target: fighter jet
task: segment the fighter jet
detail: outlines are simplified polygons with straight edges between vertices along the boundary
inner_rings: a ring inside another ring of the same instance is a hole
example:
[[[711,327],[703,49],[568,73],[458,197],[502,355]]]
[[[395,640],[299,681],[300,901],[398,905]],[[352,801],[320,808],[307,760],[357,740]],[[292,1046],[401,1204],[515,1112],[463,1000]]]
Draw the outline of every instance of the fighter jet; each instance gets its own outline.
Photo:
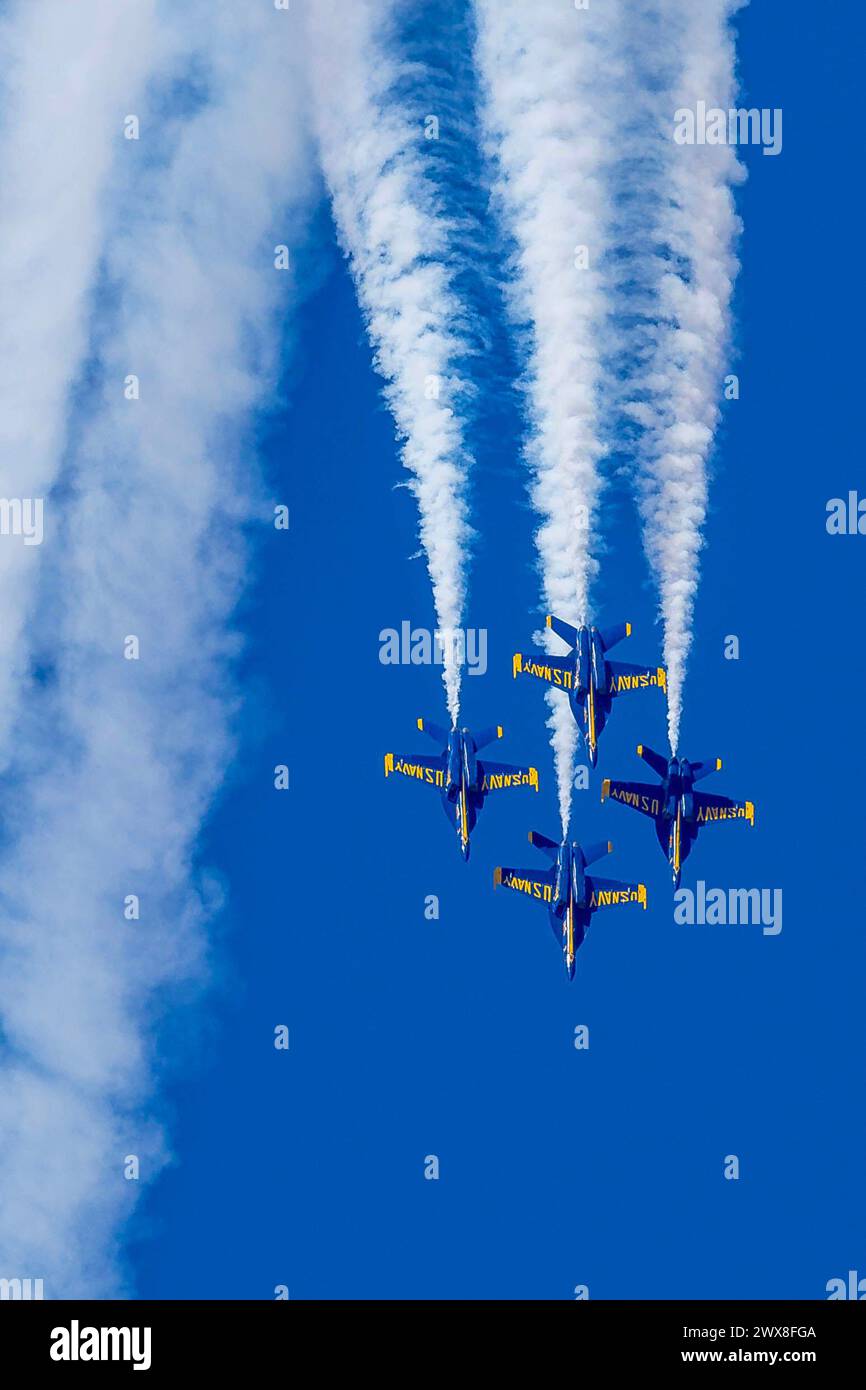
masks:
[[[551,867],[544,870],[525,870],[500,866],[494,870],[494,887],[502,886],[524,894],[547,907],[553,932],[562,949],[568,979],[574,978],[576,952],[582,943],[592,915],[599,909],[637,902],[647,909],[646,886],[640,883],[627,883],[586,874],[587,866],[611,852],[614,846],[608,841],[593,844],[584,850],[577,842],[556,842],[535,831],[529,831],[529,841],[552,861]]]
[[[439,789],[446,816],[456,831],[463,860],[469,860],[471,833],[490,792],[529,785],[538,791],[538,772],[534,767],[514,766],[476,757],[478,751],[503,735],[502,726],[492,726],[473,736],[467,728],[448,730],[432,722],[419,718],[416,726],[431,737],[442,748],[437,756],[386,753],[384,761],[385,776],[400,774]]]
[[[545,624],[573,649],[567,657],[553,657],[538,653],[515,653],[513,657],[513,678],[522,675],[534,677],[566,692],[575,719],[581,731],[591,765],[597,765],[597,743],[611,710],[613,697],[628,691],[654,686],[667,692],[666,668],[608,661],[605,654],[631,632],[631,624],[626,622],[607,629],[583,626],[576,628],[554,616],[548,616]]]
[[[658,839],[671,867],[675,887],[679,886],[682,866],[702,826],[717,821],[742,819],[754,826],[755,812],[754,803],[695,791],[694,784],[722,767],[720,758],[691,762],[684,758],[666,758],[644,745],[638,745],[637,753],[661,779],[660,785],[604,779],[601,801],[609,797],[653,819]]]

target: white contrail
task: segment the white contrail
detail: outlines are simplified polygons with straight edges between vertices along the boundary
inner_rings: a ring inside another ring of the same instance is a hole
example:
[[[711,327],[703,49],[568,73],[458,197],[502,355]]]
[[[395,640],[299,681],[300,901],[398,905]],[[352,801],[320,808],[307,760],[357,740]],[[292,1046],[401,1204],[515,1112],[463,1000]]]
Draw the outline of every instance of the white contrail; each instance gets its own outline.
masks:
[[[605,451],[602,435],[603,352],[609,311],[605,261],[611,212],[606,169],[615,155],[610,96],[617,81],[616,35],[623,17],[618,3],[598,4],[583,12],[558,0],[477,0],[478,59],[488,143],[496,171],[495,192],[513,248],[506,288],[516,323],[525,332],[526,390],[530,435],[526,453],[533,473],[532,500],[542,519],[536,539],[547,611],[579,625],[590,617],[590,584],[597,570],[596,518],[600,486],[599,463]],[[551,691],[551,726],[563,833],[568,829],[577,730],[566,700]]]
[[[22,792],[8,804],[0,909],[0,1234],[0,1277],[45,1278],[45,1296],[104,1296],[127,1288],[117,1254],[122,1224],[142,1183],[158,1172],[165,1146],[152,1097],[165,1062],[153,1025],[207,973],[204,927],[218,894],[194,865],[194,844],[232,752],[231,720],[238,696],[229,669],[238,642],[227,623],[244,574],[238,521],[259,510],[248,425],[275,373],[288,277],[275,269],[274,248],[299,236],[297,206],[312,196],[293,16],[262,7],[194,4],[164,10],[163,24],[178,60],[151,98],[150,151],[132,172],[129,148],[117,147],[104,256],[106,294],[97,293],[94,346],[102,381],[97,401],[82,399],[60,523],[46,552],[45,589],[37,616],[54,669],[17,730]],[[70,33],[65,59],[76,71],[87,57],[87,35]],[[123,382],[132,373],[140,380],[140,399],[126,399]],[[124,907],[131,894],[140,898],[140,920],[128,919]],[[124,649],[133,634],[140,644],[139,660],[124,660]],[[140,1162],[140,1181],[128,1181],[130,1155]],[[172,104],[178,88],[187,113]]]
[[[460,692],[459,642],[446,640],[462,628],[470,531],[465,494],[468,459],[461,419],[459,364],[468,351],[465,312],[456,293],[449,261],[452,230],[437,192],[421,122],[414,122],[393,89],[403,71],[388,39],[395,12],[394,0],[353,0],[350,5],[322,4],[309,7],[309,26],[313,93],[322,163],[330,190],[339,238],[350,264],[379,369],[420,513],[420,535],[430,573],[438,628],[446,637],[443,675],[452,723],[458,720]]]
[[[686,659],[690,648],[703,526],[707,505],[707,464],[719,415],[723,371],[730,333],[730,300],[738,265],[734,249],[739,228],[731,187],[743,177],[734,150],[729,145],[675,145],[673,138],[675,110],[695,107],[699,100],[728,111],[735,97],[734,40],[727,21],[741,0],[707,0],[699,6],[679,0],[659,0],[644,7],[643,20],[649,19],[648,41],[640,61],[652,64],[656,79],[644,172],[645,221],[642,228],[633,223],[632,233],[660,249],[644,260],[648,298],[643,308],[642,346],[628,384],[634,394],[627,409],[642,431],[637,444],[639,504],[644,526],[644,545],[658,584],[668,679],[668,725],[671,750],[677,750]]]
[[[104,184],[114,155],[123,144],[124,119],[140,110],[142,84],[159,48],[154,0],[120,4],[107,0],[80,0],[75,4],[42,5],[21,0],[6,9],[0,24],[0,246],[0,495],[7,502],[42,499],[45,529],[51,534],[54,508],[48,495],[61,467],[67,398],[80,370],[87,334],[87,301],[102,237]],[[29,662],[28,628],[32,615],[41,556],[39,545],[25,545],[20,535],[0,535],[0,759],[6,760],[11,725]]]

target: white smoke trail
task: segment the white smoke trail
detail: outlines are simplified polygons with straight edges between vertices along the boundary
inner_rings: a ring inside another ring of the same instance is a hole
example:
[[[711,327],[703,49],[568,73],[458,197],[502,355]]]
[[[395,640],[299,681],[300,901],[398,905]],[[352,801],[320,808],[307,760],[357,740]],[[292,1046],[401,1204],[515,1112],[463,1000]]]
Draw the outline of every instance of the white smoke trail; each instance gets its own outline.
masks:
[[[690,645],[707,499],[707,464],[718,419],[724,361],[730,334],[730,300],[738,265],[734,248],[739,226],[731,188],[743,176],[733,148],[725,145],[675,145],[673,138],[675,110],[695,107],[698,99],[727,111],[735,100],[734,43],[728,20],[742,0],[708,0],[699,7],[682,0],[659,0],[647,8],[653,32],[651,56],[659,86],[653,97],[655,123],[648,135],[657,147],[645,164],[654,215],[649,239],[662,249],[651,259],[645,345],[629,384],[635,395],[627,409],[642,429],[637,447],[639,500],[646,552],[658,584],[668,679],[668,725],[671,750],[677,751],[685,667]],[[646,224],[637,234],[647,240]]]
[[[3,850],[0,929],[0,1223],[3,1277],[43,1277],[46,1297],[105,1296],[126,1288],[117,1245],[140,1182],[124,1181],[125,1156],[138,1155],[142,1182],[154,1177],[165,1155],[160,1126],[146,1114],[162,1067],[152,1025],[205,972],[204,928],[215,894],[194,868],[194,843],[232,751],[231,720],[236,694],[228,667],[238,642],[226,624],[244,574],[237,522],[253,510],[255,481],[243,475],[244,426],[272,381],[288,278],[274,270],[274,245],[295,239],[298,203],[311,195],[294,22],[276,10],[193,3],[163,13],[163,28],[183,62],[165,77],[180,77],[188,115],[170,107],[151,115],[155,158],[134,175],[118,149],[104,257],[110,295],[101,297],[96,344],[105,378],[99,402],[84,408],[62,519],[46,551],[46,586],[38,618],[55,672],[17,732],[24,789],[10,807],[12,843]],[[86,59],[88,34],[71,31],[65,61],[76,71]],[[140,377],[140,400],[125,400],[123,382],[129,372]],[[125,920],[124,905],[129,894],[139,895],[141,921]],[[125,638],[139,638],[140,659],[123,660]],[[53,434],[45,456],[61,446]]]
[[[3,310],[0,316],[0,497],[8,501],[47,498],[61,463],[67,397],[79,371],[86,343],[87,302],[102,236],[104,187],[113,156],[123,144],[124,117],[139,110],[142,84],[159,48],[154,0],[120,5],[107,0],[86,0],[47,7],[23,0],[6,9],[0,24],[0,282]],[[9,748],[9,733],[29,659],[28,631],[40,567],[40,549],[6,533],[0,540],[0,757]],[[53,506],[45,502],[45,527],[51,532]]]
[[[455,291],[449,265],[450,227],[424,152],[424,131],[395,96],[395,83],[403,74],[389,38],[395,12],[394,0],[354,0],[351,5],[319,4],[309,10],[313,96],[323,166],[330,189],[339,238],[350,263],[387,400],[395,421],[420,514],[420,535],[430,574],[438,629],[446,636],[443,677],[452,724],[458,723],[460,693],[459,642],[446,639],[462,627],[469,532],[465,492],[468,461],[460,415],[458,365],[469,349],[464,310]]]
[[[530,428],[527,456],[533,472],[532,501],[542,519],[536,539],[547,611],[578,625],[589,620],[590,584],[598,568],[595,530],[600,483],[599,464],[605,451],[601,429],[603,356],[608,310],[606,255],[611,211],[606,171],[615,150],[610,96],[618,77],[616,36],[623,19],[618,2],[580,11],[557,0],[476,0],[479,66],[488,143],[497,171],[495,191],[514,250],[506,287],[516,322],[525,330],[527,408]],[[577,730],[566,700],[551,691],[551,730],[564,835],[568,829]]]

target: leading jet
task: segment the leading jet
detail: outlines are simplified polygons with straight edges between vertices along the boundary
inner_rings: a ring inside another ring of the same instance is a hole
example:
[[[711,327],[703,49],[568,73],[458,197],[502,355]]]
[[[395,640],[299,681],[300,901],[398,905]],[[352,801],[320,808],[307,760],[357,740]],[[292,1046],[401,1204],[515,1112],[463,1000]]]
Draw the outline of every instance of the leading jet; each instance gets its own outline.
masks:
[[[538,791],[538,771],[533,767],[515,766],[477,757],[478,751],[503,735],[502,726],[491,726],[474,735],[466,728],[448,730],[430,721],[419,718],[416,726],[440,745],[441,751],[435,756],[386,753],[384,761],[385,776],[400,774],[439,790],[445,814],[456,832],[463,860],[469,860],[471,832],[490,792],[529,785]]]
[[[647,909],[646,885],[607,879],[585,873],[587,867],[613,850],[610,841],[599,842],[584,849],[576,842],[563,841],[559,844],[536,831],[529,831],[529,841],[553,862],[546,870],[525,870],[500,866],[494,870],[494,887],[502,886],[521,893],[547,907],[553,933],[560,945],[568,978],[574,978],[576,952],[584,940],[592,915],[600,909],[637,902]]]
[[[597,766],[597,742],[611,711],[613,698],[621,693],[652,686],[667,691],[667,675],[664,667],[638,665],[607,660],[606,653],[631,633],[631,624],[627,622],[605,629],[583,626],[577,628],[550,614],[545,624],[573,649],[567,657],[553,657],[538,653],[515,653],[513,657],[513,678],[522,675],[537,678],[566,693],[575,719],[581,731],[591,765]]]
[[[637,753],[661,779],[659,785],[604,779],[601,801],[609,797],[653,819],[658,839],[671,867],[674,886],[679,887],[682,867],[702,826],[719,821],[742,819],[754,827],[755,809],[753,802],[734,800],[725,796],[694,791],[694,784],[723,767],[720,758],[691,762],[684,758],[666,758],[644,745],[638,745]]]

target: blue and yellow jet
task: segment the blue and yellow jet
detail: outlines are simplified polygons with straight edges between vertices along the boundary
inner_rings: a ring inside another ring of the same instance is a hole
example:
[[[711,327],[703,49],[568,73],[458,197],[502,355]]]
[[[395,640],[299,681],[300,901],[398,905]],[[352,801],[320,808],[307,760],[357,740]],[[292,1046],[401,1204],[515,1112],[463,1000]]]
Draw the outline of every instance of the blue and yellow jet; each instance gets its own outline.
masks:
[[[684,758],[666,758],[644,745],[638,745],[637,753],[662,780],[658,785],[605,779],[602,788],[602,802],[608,797],[653,819],[658,839],[671,867],[675,887],[679,886],[682,866],[702,826],[720,821],[744,820],[754,827],[755,807],[751,801],[737,801],[724,796],[694,791],[694,783],[722,768],[721,759],[690,762]]]
[[[578,843],[565,840],[558,843],[535,831],[529,831],[529,841],[553,862],[547,870],[525,870],[500,866],[494,870],[494,887],[502,886],[521,893],[547,907],[553,932],[562,949],[564,962],[569,979],[574,977],[576,952],[584,940],[592,915],[600,909],[638,902],[647,909],[646,885],[606,879],[586,873],[587,866],[611,852],[614,846],[607,840],[583,849]]]
[[[596,767],[598,739],[611,711],[613,697],[628,691],[654,686],[667,692],[666,668],[608,661],[605,654],[631,633],[631,624],[626,622],[607,629],[583,626],[576,628],[554,616],[548,616],[545,624],[573,649],[567,657],[553,657],[538,653],[516,653],[513,657],[513,676],[525,675],[542,680],[567,694],[573,714],[581,731],[591,765]]]
[[[538,771],[532,767],[513,766],[477,757],[478,751],[503,735],[503,728],[499,725],[485,729],[475,736],[466,728],[448,731],[435,723],[419,718],[416,726],[441,746],[441,752],[437,756],[386,754],[384,760],[384,775],[399,774],[439,789],[445,814],[456,831],[463,860],[469,860],[471,833],[489,792],[530,785],[538,792]]]

